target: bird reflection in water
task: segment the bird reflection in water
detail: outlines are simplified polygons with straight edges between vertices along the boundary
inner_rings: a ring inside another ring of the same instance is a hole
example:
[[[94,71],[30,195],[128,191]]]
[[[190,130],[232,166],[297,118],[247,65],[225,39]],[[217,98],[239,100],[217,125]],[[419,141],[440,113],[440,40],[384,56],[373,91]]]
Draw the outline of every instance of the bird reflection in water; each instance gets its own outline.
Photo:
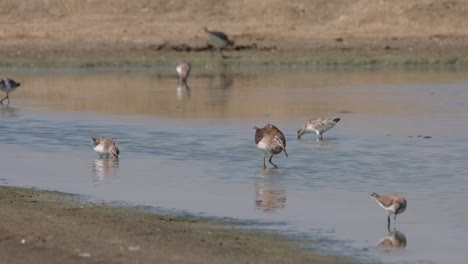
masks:
[[[224,65],[219,67],[219,71],[209,76],[207,104],[211,107],[213,111],[220,113],[224,113],[229,105],[232,89],[234,83],[234,79],[233,75],[229,73],[225,73],[226,69]]]
[[[285,207],[286,203],[286,191],[282,183],[281,173],[277,172],[277,170],[267,170],[261,173],[256,184],[256,208],[261,210],[265,212],[274,212],[280,209]]]
[[[18,108],[12,107],[11,107],[7,104],[5,105],[0,105],[0,116],[5,117],[17,117],[19,116],[18,111],[19,113]]]
[[[407,244],[407,240],[405,235],[401,232],[394,229],[393,231],[389,231],[389,233],[377,243],[377,247],[387,249],[394,249],[405,248]]]
[[[103,157],[93,161],[93,177],[95,182],[102,182],[107,181],[116,177],[118,168],[119,168],[119,159],[109,158]]]
[[[180,101],[186,100],[190,99],[191,94],[191,90],[190,86],[186,83],[179,83],[176,90],[177,92],[177,99]]]

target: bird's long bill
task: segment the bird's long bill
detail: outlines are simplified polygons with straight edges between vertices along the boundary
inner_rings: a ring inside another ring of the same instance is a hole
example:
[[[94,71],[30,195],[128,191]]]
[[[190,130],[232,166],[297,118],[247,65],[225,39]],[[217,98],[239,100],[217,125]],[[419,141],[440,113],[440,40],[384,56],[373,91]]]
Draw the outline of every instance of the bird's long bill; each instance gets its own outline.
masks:
[[[276,137],[276,139],[279,144],[284,151],[286,156],[288,157],[287,150],[286,152],[285,145],[280,138]]]
[[[118,159],[118,156],[120,152],[118,148],[114,145],[111,145],[109,149],[111,153],[114,157]]]
[[[297,137],[299,138],[297,139],[302,138],[300,137],[306,133],[306,128],[304,125],[303,127],[299,127],[297,131],[298,135]]]

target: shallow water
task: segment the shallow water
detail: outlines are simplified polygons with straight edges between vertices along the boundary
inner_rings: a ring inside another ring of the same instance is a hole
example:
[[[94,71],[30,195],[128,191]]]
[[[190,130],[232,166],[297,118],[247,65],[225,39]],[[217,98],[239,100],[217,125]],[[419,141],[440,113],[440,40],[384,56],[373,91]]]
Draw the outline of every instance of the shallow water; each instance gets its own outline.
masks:
[[[157,210],[233,219],[251,228],[271,230],[322,242],[305,247],[390,263],[465,263],[468,253],[463,249],[468,242],[468,167],[466,161],[468,117],[468,73],[461,70],[391,70],[287,71],[246,69],[242,71],[195,69],[189,83],[191,88],[178,87],[172,69],[95,70],[71,71],[10,70],[3,73],[20,81],[23,85],[11,95],[11,105],[0,107],[0,163],[2,184],[42,188],[85,195],[91,199],[151,206]],[[272,159],[280,168],[261,171],[262,155],[253,142],[254,126],[262,126],[269,122],[277,125],[286,134],[289,159],[282,153]],[[408,200],[408,208],[392,226],[399,232],[387,233],[386,214],[370,197],[371,192],[403,194]],[[318,142],[311,133],[297,141],[296,127],[314,116],[341,117],[341,121]],[[121,150],[120,160],[99,159],[92,149],[90,138],[105,135],[114,137]],[[388,235],[406,240],[406,246],[398,249],[378,248],[377,243]]]

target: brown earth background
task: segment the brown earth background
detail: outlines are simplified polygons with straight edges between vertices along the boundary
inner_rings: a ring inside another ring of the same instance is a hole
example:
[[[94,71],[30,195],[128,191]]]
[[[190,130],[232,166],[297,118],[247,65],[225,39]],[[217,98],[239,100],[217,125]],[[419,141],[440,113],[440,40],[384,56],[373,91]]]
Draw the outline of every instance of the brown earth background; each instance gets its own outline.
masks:
[[[95,57],[119,57],[128,64],[155,64],[150,57],[160,57],[161,52],[202,52],[209,49],[203,28],[226,32],[236,43],[235,50],[256,50],[275,54],[289,52],[288,58],[303,58],[306,50],[308,56],[362,56],[381,57],[385,55],[433,58],[444,58],[456,63],[465,62],[468,36],[468,1],[462,0],[445,1],[433,0],[398,0],[386,1],[354,0],[324,0],[302,1],[263,0],[255,1],[229,0],[225,1],[209,0],[157,0],[153,1],[139,0],[56,0],[34,1],[2,0],[0,4],[0,53],[4,66],[28,64],[21,59],[32,59],[45,61],[51,58],[73,57],[82,58],[84,53],[92,62]],[[139,56],[140,60],[136,63],[131,63]]]

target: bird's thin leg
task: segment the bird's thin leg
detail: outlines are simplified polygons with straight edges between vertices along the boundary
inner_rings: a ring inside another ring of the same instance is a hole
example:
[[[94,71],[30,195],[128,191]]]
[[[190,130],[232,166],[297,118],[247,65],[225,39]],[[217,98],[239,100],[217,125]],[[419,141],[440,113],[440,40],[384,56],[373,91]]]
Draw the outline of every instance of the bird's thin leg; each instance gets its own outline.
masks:
[[[271,154],[269,161],[269,163],[273,165],[275,169],[276,168],[277,169],[278,168],[277,165],[275,165],[272,161],[273,154],[272,156]]]
[[[266,163],[265,161],[266,159],[264,155],[263,164],[263,169],[266,169]]]
[[[208,47],[210,51],[211,56],[213,56],[213,51],[214,53],[213,46],[211,44],[207,43]]]
[[[226,59],[228,57],[226,56],[222,53],[222,48],[220,48],[219,51],[223,59]]]
[[[396,220],[397,214],[395,212],[394,220]]]
[[[0,104],[3,104],[3,101],[8,98],[8,93],[7,96],[6,96],[0,100]]]
[[[390,232],[390,227],[391,223],[390,218],[390,214],[389,214],[387,219],[388,225],[387,227],[389,232]]]

